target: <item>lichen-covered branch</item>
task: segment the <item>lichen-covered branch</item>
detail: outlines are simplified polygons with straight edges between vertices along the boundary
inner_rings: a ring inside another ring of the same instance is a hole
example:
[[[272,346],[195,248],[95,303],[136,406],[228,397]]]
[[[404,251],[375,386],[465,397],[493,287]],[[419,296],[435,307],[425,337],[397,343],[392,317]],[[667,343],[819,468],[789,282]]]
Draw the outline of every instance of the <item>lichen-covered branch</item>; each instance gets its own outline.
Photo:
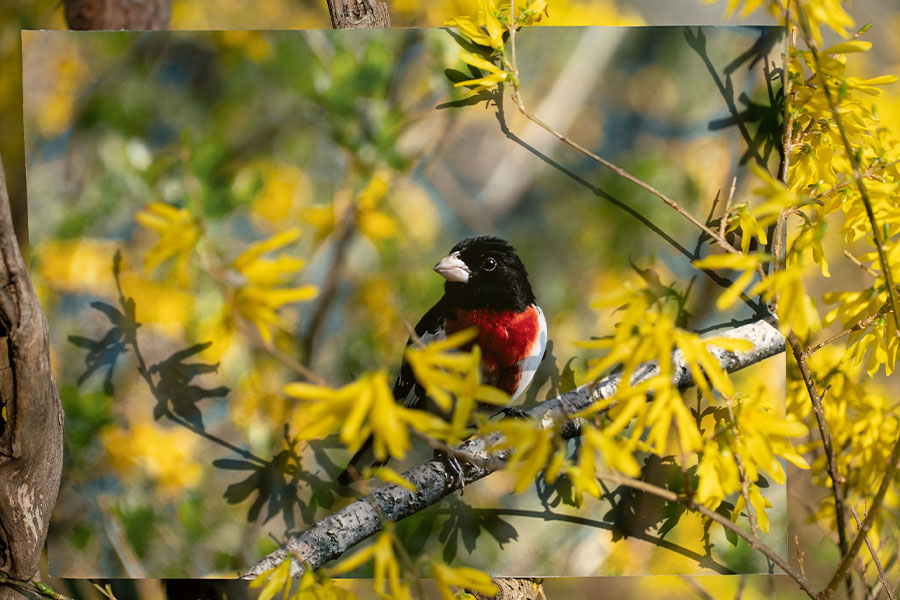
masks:
[[[25,582],[36,574],[51,515],[59,488],[62,464],[63,438],[63,411],[50,368],[48,326],[38,301],[14,234],[2,165],[0,161],[0,398],[5,416],[0,419],[0,577]],[[0,599],[21,597],[17,587],[0,583]]]
[[[322,520],[304,532],[291,536],[283,547],[269,555],[248,570],[242,577],[252,578],[289,558],[293,560],[292,575],[298,578],[303,572],[303,562],[317,569],[341,555],[351,547],[382,529],[383,520],[398,521],[436,503],[449,494],[488,475],[503,466],[509,455],[509,451],[487,452],[500,441],[499,433],[490,436],[473,438],[457,447],[456,455],[463,453],[472,457],[472,462],[461,461],[461,473],[443,458],[437,458],[407,471],[403,476],[415,486],[417,491],[413,492],[392,484],[382,486]],[[560,425],[564,437],[574,437],[581,432],[581,423],[569,417],[616,393],[621,376],[614,374],[591,386],[582,386],[547,401],[528,411],[527,415],[544,429]],[[763,319],[717,334],[721,337],[750,340],[754,347],[744,354],[712,349],[714,355],[726,371],[733,372],[783,352],[786,341],[771,320]],[[693,378],[680,353],[673,354],[673,384],[683,389],[694,385]],[[634,376],[634,383],[650,378],[659,373],[658,364],[648,363],[637,370]]]

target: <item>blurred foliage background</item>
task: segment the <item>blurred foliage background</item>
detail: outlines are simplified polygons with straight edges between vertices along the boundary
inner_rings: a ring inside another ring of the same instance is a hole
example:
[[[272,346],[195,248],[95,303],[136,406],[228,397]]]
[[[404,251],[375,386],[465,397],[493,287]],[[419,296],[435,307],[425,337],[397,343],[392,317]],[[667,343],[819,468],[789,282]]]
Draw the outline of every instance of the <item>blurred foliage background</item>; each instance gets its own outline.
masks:
[[[448,31],[224,33],[27,33],[25,41],[25,128],[28,153],[33,274],[52,326],[53,361],[68,420],[66,472],[49,545],[53,572],[69,576],[231,576],[271,549],[286,531],[297,531],[348,501],[331,482],[347,458],[329,442],[309,448],[295,442],[299,416],[280,389],[310,369],[335,386],[378,368],[396,371],[408,329],[441,294],[442,280],[429,268],[458,240],[474,233],[495,233],[514,241],[528,268],[549,323],[552,351],[527,397],[532,403],[581,383],[585,355],[573,343],[613,326],[590,311],[590,300],[630,279],[644,279],[666,296],[681,324],[694,330],[717,326],[705,300],[720,281],[693,276],[690,264],[698,239],[678,215],[590,165],[504,110],[485,110],[451,88],[462,67]],[[530,30],[518,41],[523,76],[545,117],[693,208],[708,204],[752,163],[774,162],[777,106],[770,106],[763,67],[780,34],[764,29],[684,29]],[[589,502],[577,510],[565,482],[509,497],[508,476],[499,474],[400,526],[413,556],[423,551],[508,574],[570,575],[765,571],[768,567],[749,548],[719,534],[708,536],[702,522],[671,506],[612,489],[613,503]],[[783,362],[773,359],[742,376],[768,382],[772,399],[783,397]],[[784,488],[770,487],[774,544],[784,537]],[[673,465],[651,461],[647,470],[671,484],[682,477]],[[734,319],[753,315],[746,305]],[[426,447],[411,462],[431,456]]]
[[[0,7],[0,147],[7,168],[13,198],[24,198],[24,169],[20,159],[23,153],[18,74],[19,76],[18,31],[22,28],[62,28],[61,11],[56,2],[27,2],[15,0]],[[323,7],[303,6],[302,3],[263,3],[235,2],[209,9],[206,4],[184,0],[174,4],[172,28],[203,29],[203,28],[232,28],[237,23],[247,28],[281,27],[326,27],[329,20]],[[697,7],[694,1],[670,2],[664,8],[659,3],[620,2],[617,7],[603,2],[573,3],[568,8],[554,3],[549,24],[605,24],[626,22],[638,23],[722,22],[722,7]],[[86,76],[86,65],[79,63],[78,58],[58,56],[60,77],[36,86],[27,87],[36,94],[46,93],[46,107],[35,122],[35,130],[50,138],[64,137],[75,107],[71,104],[77,82]],[[129,463],[128,455],[140,450],[127,445],[144,443],[153,448],[190,448],[191,444],[202,443],[196,435],[185,430],[181,439],[144,438],[135,431],[129,438],[107,438],[111,446],[121,446],[121,456],[117,459],[113,452],[107,457],[112,465],[117,460],[123,461],[118,466],[122,470],[134,470],[136,473],[154,473],[155,483],[149,491],[152,497],[167,495],[166,484],[175,486],[172,489],[199,485],[189,463],[186,468],[166,471],[164,466],[172,457],[160,456],[159,465],[141,465],[139,470],[133,462]],[[141,191],[146,192],[148,175],[121,177],[133,171],[141,171],[140,165],[147,163],[146,149],[122,139],[115,140],[109,135],[104,164],[114,165],[118,161],[118,181],[105,181],[92,191],[96,205],[92,209],[95,215],[106,215],[106,211],[115,207],[103,206],[103,200],[129,194],[139,198]],[[887,2],[857,2],[849,7],[859,23],[877,21],[868,38],[875,41],[875,50],[863,60],[875,60],[871,65],[871,75],[897,70],[900,63],[896,37],[897,7]],[[630,578],[626,580],[559,580],[547,585],[548,595],[556,586],[560,597],[571,594],[600,593],[594,587],[597,581],[603,581],[603,596],[620,597],[624,594],[640,593],[635,588],[643,587],[645,591],[662,590],[670,597],[699,597],[693,582],[671,578]],[[295,161],[289,161],[290,165],[254,165],[252,174],[246,176],[241,209],[252,206],[252,198],[265,193],[263,180],[278,181],[288,191],[286,195],[301,198],[304,190],[321,188],[330,184],[322,181],[310,182],[306,173],[297,174]],[[379,288],[376,281],[370,291],[376,305],[380,302],[397,307],[394,319],[415,319],[417,308],[427,307],[430,298],[438,293],[439,281],[427,281],[428,269],[408,271],[421,275],[422,280],[408,283],[389,303],[383,300],[393,291],[383,283]],[[791,597],[793,587],[789,582],[784,589],[779,578],[751,577],[746,581],[742,578],[703,578],[702,587],[713,597],[735,597],[742,588],[744,597]],[[86,444],[96,444],[97,433],[112,423],[112,416],[103,410],[103,392],[98,390],[92,399],[73,389],[62,389],[64,398],[68,398],[67,416],[85,415],[83,421],[89,424],[83,431],[69,432]],[[114,284],[110,278],[114,244],[83,255],[71,271],[72,286],[92,282],[98,286],[106,286],[105,295],[115,301]],[[181,179],[190,179],[209,174],[222,158],[203,156],[204,152],[215,154],[215,148],[203,148],[202,141],[189,137],[178,141],[180,151],[173,152],[167,169],[182,170]],[[455,3],[428,4],[427,13],[423,7],[391,7],[394,25],[430,26],[441,25],[442,20],[459,14],[471,13],[472,6],[457,7]],[[833,543],[824,543],[822,531],[814,523],[806,522],[804,511],[793,511],[794,531],[801,535],[801,546],[807,550],[806,568],[814,572],[816,563],[833,561]],[[168,89],[170,101],[189,105],[191,102],[203,101],[204,95],[219,93],[222,81],[210,82],[195,79],[196,73],[172,73],[173,80],[184,89],[178,94]],[[241,413],[251,415],[244,427],[248,440],[265,439],[264,444],[275,445],[277,439],[268,425],[261,425],[258,422],[273,417],[266,412],[277,410],[277,385],[267,407],[252,406]],[[363,354],[370,357],[380,356],[383,361],[397,361],[396,350],[406,340],[403,330],[389,328],[379,332],[365,331],[366,342],[356,342],[366,346],[379,348],[380,353]],[[140,292],[160,301],[145,302],[139,308],[157,316],[182,314],[191,310],[188,298],[179,299],[176,294],[159,295],[159,289],[145,289]],[[66,234],[58,237],[78,237],[90,229],[91,214],[65,223],[54,222],[65,215],[41,214],[41,218],[31,222],[41,227],[47,217],[46,231],[62,231]],[[265,44],[253,43],[259,36],[234,34],[230,42],[224,40],[217,42],[222,47],[243,47],[244,60],[267,62]],[[134,513],[122,519],[122,526],[118,534],[140,538],[146,534],[147,522],[152,522],[152,515],[146,509],[129,507]],[[218,201],[227,203],[239,195],[223,181],[210,187],[221,189],[202,190],[204,208],[216,211]],[[899,105],[896,90],[878,99],[879,109],[884,117],[896,123]],[[195,514],[203,514],[204,504],[190,495],[178,510],[176,516],[189,522]],[[187,333],[175,319],[159,318],[160,337],[185,335]],[[248,242],[255,237],[248,232],[259,233],[264,231],[265,214],[247,217],[247,229],[240,230]],[[808,492],[802,474],[793,474],[790,497],[800,503]],[[357,375],[360,369],[376,366],[343,361],[318,365],[321,369],[349,370]],[[82,321],[83,331],[103,330],[111,324],[107,316],[95,309],[95,322]],[[127,263],[123,267],[123,280],[131,275],[131,285],[143,279],[140,265]],[[260,119],[258,106],[256,110],[235,110],[228,115],[229,119]],[[150,102],[146,89],[133,89],[131,101],[137,106]],[[321,215],[317,221],[313,212],[307,212],[308,226],[327,228],[327,218]],[[645,101],[642,109],[652,111],[658,98],[635,94],[635,102]],[[135,227],[129,215],[118,215],[123,236],[127,230]],[[226,571],[233,567],[233,557],[218,557],[220,562],[213,565]],[[381,218],[382,227],[379,231],[377,216],[371,233],[376,237],[391,227]],[[835,271],[836,279],[852,278],[859,275],[855,270]],[[281,121],[274,119],[264,134],[276,137]],[[360,174],[355,192],[363,191],[371,180]],[[117,107],[109,105],[95,107],[101,113],[115,114]],[[159,593],[155,588],[144,586],[139,594],[150,597]],[[312,263],[306,272],[314,281],[316,273],[320,278],[326,269],[316,271]],[[84,374],[84,364],[66,365],[76,375]],[[162,345],[160,357],[172,355],[178,350]],[[398,215],[389,210],[379,211],[398,225]],[[65,262],[66,249],[62,243],[54,256]],[[155,238],[147,232],[143,248],[152,248]],[[75,534],[86,544],[92,534],[82,531]],[[389,235],[372,244],[393,245]],[[203,364],[213,364],[215,355],[203,355]],[[259,389],[259,385],[270,379],[264,376],[251,385]],[[236,206],[218,205],[218,211],[234,210]],[[554,21],[568,12],[570,22]],[[88,163],[97,157],[75,157],[75,163],[84,158]],[[276,177],[265,177],[266,168],[271,168]],[[275,224],[284,214],[269,215]],[[400,164],[386,166],[387,172],[393,172]],[[236,171],[228,172],[232,182],[237,179]],[[697,154],[696,160],[708,158],[708,153]],[[270,114],[269,104],[265,104],[264,117]],[[278,98],[273,98],[272,106],[278,107]],[[264,513],[265,502],[260,503],[260,511]],[[133,289],[127,293],[138,296],[138,292]],[[214,389],[214,383],[207,383],[208,389]],[[557,215],[555,223],[565,220]],[[394,299],[408,305],[394,304]],[[284,422],[281,416],[272,420]],[[305,236],[300,244],[310,241]],[[139,320],[152,318],[139,315]],[[215,349],[205,349],[203,352],[214,352]],[[273,198],[280,192],[271,191]],[[282,369],[278,364],[269,368]],[[220,131],[219,135],[227,135],[227,131]],[[308,155],[316,152],[307,148]],[[194,117],[203,118],[198,111]],[[175,459],[184,461],[183,457],[175,456]],[[661,97],[665,99],[665,85]],[[181,114],[181,111],[173,111],[173,115]],[[321,258],[326,265],[328,257]],[[187,185],[183,182],[172,187]],[[238,527],[237,520],[231,526]]]

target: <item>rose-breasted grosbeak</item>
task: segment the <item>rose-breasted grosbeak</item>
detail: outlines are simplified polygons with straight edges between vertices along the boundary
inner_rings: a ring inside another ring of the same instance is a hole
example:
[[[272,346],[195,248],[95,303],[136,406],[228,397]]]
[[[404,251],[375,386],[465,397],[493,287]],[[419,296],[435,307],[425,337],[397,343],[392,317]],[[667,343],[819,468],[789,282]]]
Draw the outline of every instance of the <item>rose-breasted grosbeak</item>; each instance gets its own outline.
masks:
[[[435,264],[434,270],[445,278],[444,295],[422,318],[414,329],[416,334],[424,344],[470,327],[477,327],[477,336],[473,342],[481,347],[481,369],[483,382],[505,391],[513,402],[522,394],[532,379],[543,357],[547,340],[546,322],[529,283],[526,270],[511,243],[496,237],[480,236],[465,239],[454,246],[448,255]],[[423,387],[416,382],[410,365],[404,360],[394,386],[394,397],[406,407],[435,410],[434,406],[428,403]],[[347,468],[338,478],[339,484],[346,485],[358,479],[362,466],[381,464],[374,460],[371,436],[350,461]]]

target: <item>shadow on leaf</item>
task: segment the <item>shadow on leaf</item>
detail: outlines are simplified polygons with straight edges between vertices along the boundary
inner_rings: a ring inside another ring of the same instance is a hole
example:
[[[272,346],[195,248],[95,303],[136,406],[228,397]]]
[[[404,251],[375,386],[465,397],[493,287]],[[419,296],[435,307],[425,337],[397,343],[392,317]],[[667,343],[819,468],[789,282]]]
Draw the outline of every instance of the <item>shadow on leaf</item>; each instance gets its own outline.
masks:
[[[95,373],[99,371],[104,371],[103,392],[111,397],[115,393],[112,379],[118,359],[129,350],[127,346],[129,338],[140,325],[134,318],[134,302],[126,304],[124,313],[107,303],[99,301],[95,301],[90,304],[92,308],[104,314],[109,320],[112,326],[101,338],[96,340],[76,335],[68,335],[68,341],[77,347],[87,350],[89,354],[84,358],[86,370],[78,378],[77,385],[81,385]]]
[[[197,376],[216,372],[219,364],[195,363],[183,362],[208,348],[212,343],[211,341],[197,344],[175,352],[167,358],[149,367],[150,375],[158,375],[159,380],[153,392],[158,404],[153,409],[153,416],[157,420],[171,411],[189,423],[199,428],[203,428],[202,414],[196,403],[206,398],[226,396],[230,391],[228,387],[205,388],[191,382]]]
[[[502,549],[503,545],[518,538],[518,534],[515,528],[498,514],[493,512],[474,511],[458,498],[452,496],[441,512],[448,515],[439,535],[439,540],[444,543],[443,560],[449,562],[455,558],[458,551],[458,544],[461,539],[466,550],[470,553],[474,551],[478,537],[484,532],[492,536]]]
[[[318,506],[328,510],[333,506],[335,498],[330,488],[331,484],[303,470],[297,448],[298,440],[291,440],[285,430],[285,448],[273,456],[271,460],[260,463],[248,460],[222,459],[213,462],[213,466],[222,470],[251,471],[242,481],[229,485],[223,496],[229,504],[238,504],[249,499],[254,494],[258,494],[248,510],[247,518],[249,522],[256,521],[262,516],[264,524],[280,513],[288,530],[293,530],[295,526],[294,507],[298,509],[304,522],[314,522]],[[300,483],[313,491],[308,501],[301,500],[298,494]]]

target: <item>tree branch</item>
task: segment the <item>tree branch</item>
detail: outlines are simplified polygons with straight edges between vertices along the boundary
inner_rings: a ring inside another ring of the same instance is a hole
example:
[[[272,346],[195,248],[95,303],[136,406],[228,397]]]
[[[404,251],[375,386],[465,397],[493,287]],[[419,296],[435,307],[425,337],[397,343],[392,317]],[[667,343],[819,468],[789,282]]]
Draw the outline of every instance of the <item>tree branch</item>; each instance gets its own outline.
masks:
[[[897,599],[891,587],[887,581],[884,569],[878,556],[870,540],[866,537],[865,542],[877,571],[878,578],[887,595],[888,595],[889,600],[897,600]],[[859,519],[853,507],[849,507],[849,511],[855,522],[858,530],[861,524]]]
[[[787,339],[799,368],[815,415],[826,458],[826,469],[832,482],[831,488],[835,503],[837,529],[839,541],[839,546],[842,556],[846,554],[848,548],[848,544],[846,531],[844,499],[841,484],[844,480],[839,473],[832,442],[832,437],[824,414],[823,399],[825,391],[820,395],[807,362],[807,358],[796,335],[792,331]],[[848,588],[852,590],[852,583],[848,581]]]
[[[407,471],[403,476],[417,487],[415,493],[392,484],[382,486],[322,520],[304,532],[291,536],[284,546],[269,555],[248,570],[242,577],[250,579],[290,558],[292,562],[291,575],[298,578],[303,572],[305,563],[315,570],[340,556],[351,547],[382,529],[382,520],[398,521],[436,503],[449,494],[488,475],[503,466],[510,454],[509,450],[487,452],[503,438],[498,434],[468,440],[457,448],[458,452],[472,457],[472,461],[461,461],[461,473],[444,458],[437,458]],[[613,374],[592,385],[584,385],[540,404],[526,413],[542,429],[560,426],[562,435],[567,438],[579,435],[583,422],[569,417],[613,395],[621,378],[621,374]],[[714,347],[711,351],[723,369],[733,372],[785,351],[785,340],[771,319],[764,319],[723,332],[723,337],[750,340],[754,347],[746,353],[727,352]],[[694,380],[680,353],[673,353],[673,384],[682,389],[693,386]],[[644,364],[635,371],[633,384],[648,379],[659,373],[659,366],[655,362]]]

